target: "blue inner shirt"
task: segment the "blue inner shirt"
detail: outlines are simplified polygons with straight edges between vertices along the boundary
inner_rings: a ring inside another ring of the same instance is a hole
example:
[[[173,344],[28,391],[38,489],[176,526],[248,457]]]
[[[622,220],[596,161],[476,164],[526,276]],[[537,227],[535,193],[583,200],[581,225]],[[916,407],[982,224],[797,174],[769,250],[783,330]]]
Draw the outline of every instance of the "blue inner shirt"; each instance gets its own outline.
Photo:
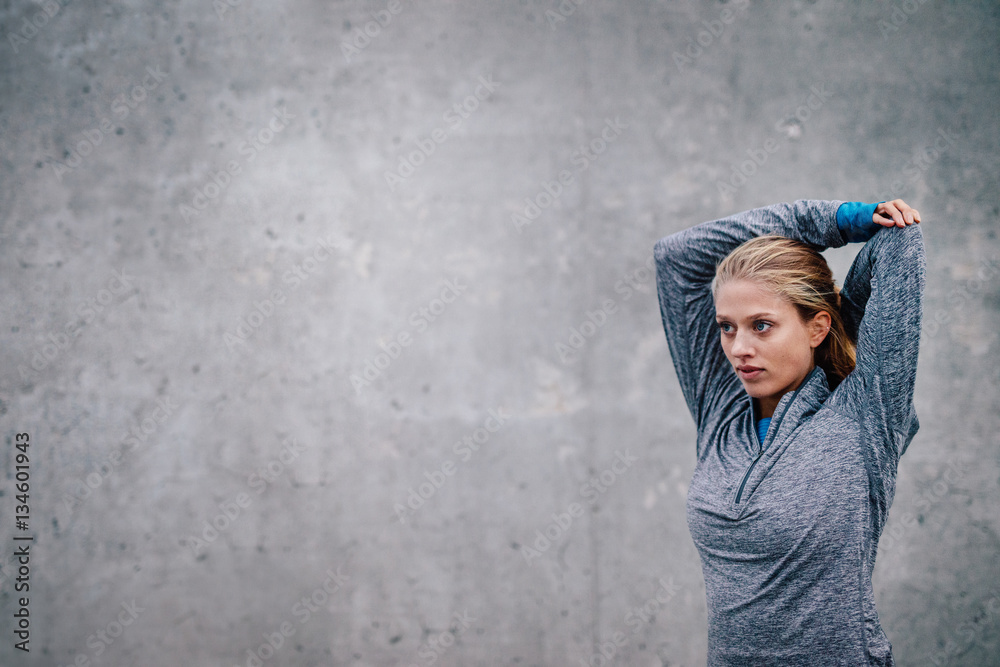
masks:
[[[758,434],[759,436],[759,440],[761,444],[764,442],[765,438],[771,419],[770,417],[760,419],[757,423]]]

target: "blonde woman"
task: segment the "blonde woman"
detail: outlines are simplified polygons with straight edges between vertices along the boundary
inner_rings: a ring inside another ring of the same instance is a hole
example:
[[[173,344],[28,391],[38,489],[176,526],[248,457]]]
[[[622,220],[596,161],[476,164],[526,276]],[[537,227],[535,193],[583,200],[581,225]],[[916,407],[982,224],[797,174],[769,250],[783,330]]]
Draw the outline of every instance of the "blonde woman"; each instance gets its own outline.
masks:
[[[767,206],[698,225],[663,238],[655,246],[658,295],[664,329],[682,393],[697,428],[696,465],[686,500],[687,524],[702,561],[708,607],[708,666],[893,665],[892,648],[878,621],[871,581],[878,544],[893,499],[898,461],[920,426],[912,404],[925,280],[925,260],[919,213],[900,199],[875,204],[811,200]],[[819,250],[864,241],[840,290]]]

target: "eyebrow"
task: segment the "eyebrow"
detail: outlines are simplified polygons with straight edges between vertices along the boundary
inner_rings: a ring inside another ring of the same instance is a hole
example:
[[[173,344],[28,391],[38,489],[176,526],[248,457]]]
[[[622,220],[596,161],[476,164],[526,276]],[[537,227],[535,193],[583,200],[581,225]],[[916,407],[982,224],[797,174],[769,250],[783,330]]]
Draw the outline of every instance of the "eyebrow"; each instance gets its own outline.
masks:
[[[775,314],[768,312],[760,312],[749,316],[747,319],[755,319],[764,316],[769,316],[773,317]],[[721,319],[731,319],[724,315],[717,314],[716,319],[717,321]]]

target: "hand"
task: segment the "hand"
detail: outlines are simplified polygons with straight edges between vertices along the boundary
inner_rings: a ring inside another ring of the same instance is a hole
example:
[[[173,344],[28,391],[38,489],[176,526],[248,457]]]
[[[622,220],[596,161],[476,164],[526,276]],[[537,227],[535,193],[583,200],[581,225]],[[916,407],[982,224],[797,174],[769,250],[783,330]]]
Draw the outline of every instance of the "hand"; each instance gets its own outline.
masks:
[[[912,224],[919,224],[921,220],[919,212],[908,205],[901,199],[896,199],[878,204],[873,215],[873,222],[888,227],[896,226],[903,227]]]

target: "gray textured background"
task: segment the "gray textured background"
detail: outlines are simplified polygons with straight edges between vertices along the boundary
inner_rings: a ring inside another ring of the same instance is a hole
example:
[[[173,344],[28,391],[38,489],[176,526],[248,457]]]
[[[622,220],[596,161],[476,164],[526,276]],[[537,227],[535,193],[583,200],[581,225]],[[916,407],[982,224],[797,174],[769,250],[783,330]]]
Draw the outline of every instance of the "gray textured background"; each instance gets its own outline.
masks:
[[[899,196],[922,211],[929,272],[915,401],[922,427],[901,463],[896,499],[874,572],[877,606],[900,665],[1000,665],[1000,418],[1000,255],[997,162],[1000,53],[996,2],[620,2],[533,0],[506,2],[382,2],[0,2],[0,256],[2,260],[0,537],[5,557],[14,549],[13,435],[31,435],[31,654],[14,651],[12,566],[0,569],[0,662],[4,665],[248,665],[322,665],[600,665],[600,646],[622,632],[621,665],[704,665],[707,613],[700,564],[685,523],[684,498],[694,463],[694,430],[673,372],[648,265],[656,239],[699,222],[765,204],[804,198],[872,201]],[[840,281],[858,245],[827,252]],[[411,156],[420,164],[391,188],[385,175]],[[518,227],[528,197],[543,205],[535,218]],[[411,492],[429,497],[398,517]],[[618,452],[637,461],[609,473]]]

